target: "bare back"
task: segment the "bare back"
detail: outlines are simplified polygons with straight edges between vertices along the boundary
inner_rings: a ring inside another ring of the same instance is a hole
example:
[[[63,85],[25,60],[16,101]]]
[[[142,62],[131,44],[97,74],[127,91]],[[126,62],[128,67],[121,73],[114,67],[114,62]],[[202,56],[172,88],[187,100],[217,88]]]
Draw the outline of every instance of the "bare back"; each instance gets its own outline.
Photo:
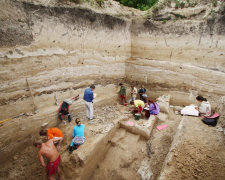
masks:
[[[52,138],[50,141],[49,139],[46,143],[42,143],[42,145],[39,152],[42,156],[46,157],[50,162],[53,162],[58,158],[59,154],[55,146],[54,145]]]

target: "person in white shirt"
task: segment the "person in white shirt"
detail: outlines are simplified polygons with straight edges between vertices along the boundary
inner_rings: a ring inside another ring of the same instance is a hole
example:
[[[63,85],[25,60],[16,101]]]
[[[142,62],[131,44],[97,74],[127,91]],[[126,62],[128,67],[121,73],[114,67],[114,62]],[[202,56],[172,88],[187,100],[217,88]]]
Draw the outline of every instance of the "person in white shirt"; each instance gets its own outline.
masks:
[[[197,96],[196,99],[198,101],[201,103],[199,107],[196,109],[199,111],[200,115],[206,116],[206,117],[211,115],[211,106],[209,102],[208,103],[207,99],[201,96]]]
[[[135,85],[131,85],[131,93],[130,91],[131,97],[128,102],[130,104],[132,101],[133,103],[135,99],[136,100],[137,91],[136,87],[133,86]]]

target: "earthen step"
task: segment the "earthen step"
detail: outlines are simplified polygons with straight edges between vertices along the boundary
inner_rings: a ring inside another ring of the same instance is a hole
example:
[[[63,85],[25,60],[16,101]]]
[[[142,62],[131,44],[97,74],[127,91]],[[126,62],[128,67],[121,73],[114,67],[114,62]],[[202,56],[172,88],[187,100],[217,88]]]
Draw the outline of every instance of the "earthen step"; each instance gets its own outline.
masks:
[[[225,158],[225,149],[224,140],[221,132],[217,131],[216,127],[210,127],[206,125],[201,122],[200,118],[197,117],[183,116],[179,125],[173,141],[171,145],[170,149],[165,160],[160,174],[158,180],[186,179],[223,179],[225,176],[225,164],[224,166]]]

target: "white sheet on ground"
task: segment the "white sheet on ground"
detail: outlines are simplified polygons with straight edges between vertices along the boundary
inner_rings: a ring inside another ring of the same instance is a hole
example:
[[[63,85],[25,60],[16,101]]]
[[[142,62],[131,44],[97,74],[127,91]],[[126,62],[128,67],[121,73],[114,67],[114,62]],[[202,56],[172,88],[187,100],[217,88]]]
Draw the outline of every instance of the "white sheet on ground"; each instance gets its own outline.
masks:
[[[185,107],[181,110],[181,114],[183,115],[198,116],[199,116],[199,114],[198,110],[194,109],[198,106],[192,105],[190,105]]]

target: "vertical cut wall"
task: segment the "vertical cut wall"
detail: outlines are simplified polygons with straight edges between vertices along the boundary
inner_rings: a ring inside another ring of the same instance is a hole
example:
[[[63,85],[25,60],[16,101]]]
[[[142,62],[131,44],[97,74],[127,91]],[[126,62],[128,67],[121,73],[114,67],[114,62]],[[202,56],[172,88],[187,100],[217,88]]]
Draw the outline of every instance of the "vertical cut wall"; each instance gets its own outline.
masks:
[[[149,20],[133,20],[131,28],[132,38],[131,49],[132,59],[126,62],[126,76],[129,81],[141,81],[149,86],[151,90],[156,92],[167,91],[164,93],[171,93],[173,102],[188,104],[187,97],[193,94],[195,95],[191,97],[191,101],[198,92],[208,97],[212,96],[217,97],[225,95],[225,42],[225,17],[223,16],[215,22],[208,21],[178,20],[174,22],[167,22],[166,24],[148,21]]]

